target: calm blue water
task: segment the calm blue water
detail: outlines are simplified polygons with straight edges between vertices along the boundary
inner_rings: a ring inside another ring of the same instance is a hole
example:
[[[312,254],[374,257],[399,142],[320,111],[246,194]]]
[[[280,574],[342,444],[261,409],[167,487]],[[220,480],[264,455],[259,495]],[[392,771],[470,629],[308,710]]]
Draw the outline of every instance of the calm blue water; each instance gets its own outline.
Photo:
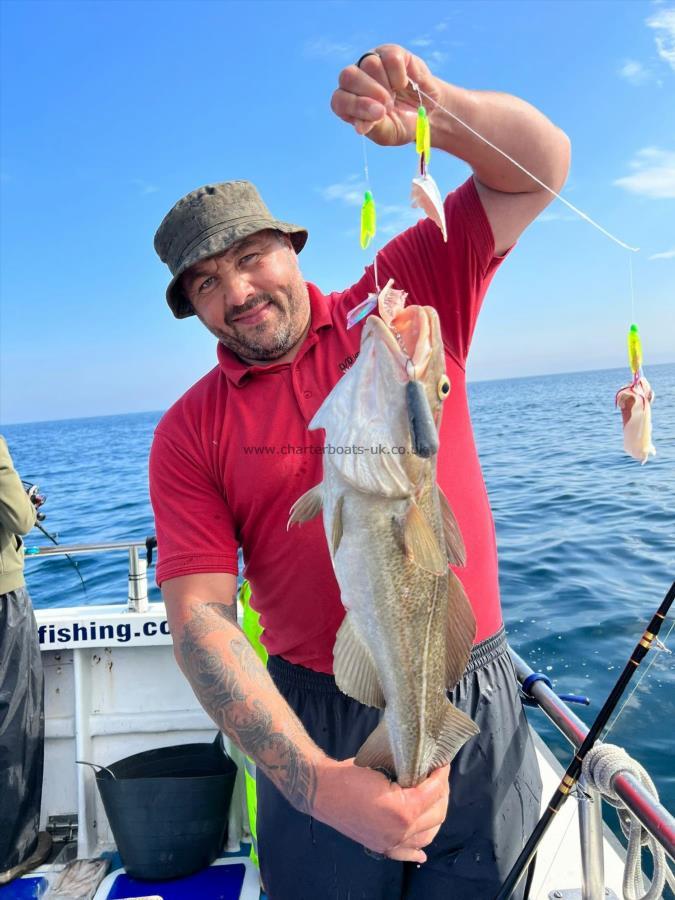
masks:
[[[502,597],[511,643],[534,668],[545,671],[561,691],[587,693],[594,700],[591,709],[577,708],[588,722],[600,707],[647,622],[675,576],[675,365],[653,366],[647,374],[655,390],[654,439],[658,456],[643,467],[623,454],[619,413],[613,409],[614,392],[626,382],[625,370],[618,370],[478,383],[470,386],[471,405],[478,445],[495,516],[500,555]],[[66,544],[143,539],[154,531],[147,486],[147,454],[159,413],[138,414],[3,427],[21,477],[38,482],[47,497],[45,526]],[[650,770],[665,804],[675,812],[675,768],[672,762],[675,713],[675,657],[660,653],[616,725],[612,737]],[[36,607],[126,601],[126,553],[77,557],[88,590],[85,598],[72,566],[63,558],[27,561],[27,581]],[[570,759],[568,746],[537,712],[534,721],[565,763]],[[48,543],[34,530],[28,545]]]

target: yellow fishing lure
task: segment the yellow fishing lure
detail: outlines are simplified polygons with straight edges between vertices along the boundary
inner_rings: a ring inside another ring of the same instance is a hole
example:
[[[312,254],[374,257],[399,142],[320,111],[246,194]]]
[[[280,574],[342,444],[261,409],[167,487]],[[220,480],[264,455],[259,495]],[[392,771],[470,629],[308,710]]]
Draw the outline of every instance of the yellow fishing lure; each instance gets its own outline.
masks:
[[[642,347],[637,325],[631,324],[628,334],[627,341],[630,369],[636,377],[642,366]]]
[[[376,232],[376,213],[375,204],[371,191],[365,191],[361,212],[360,244],[362,249],[366,249],[374,237]]]
[[[420,106],[418,110],[416,126],[416,149],[418,154],[424,154],[424,163],[428,165],[430,157],[430,128],[429,121],[426,110],[424,106]]]

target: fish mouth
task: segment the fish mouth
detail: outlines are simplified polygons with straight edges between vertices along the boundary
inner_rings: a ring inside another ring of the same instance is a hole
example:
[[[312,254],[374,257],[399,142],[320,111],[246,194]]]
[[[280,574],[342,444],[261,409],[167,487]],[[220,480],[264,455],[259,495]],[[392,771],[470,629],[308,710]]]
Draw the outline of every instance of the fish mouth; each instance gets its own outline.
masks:
[[[385,345],[397,363],[404,371],[409,381],[422,380],[425,374],[432,355],[432,346],[431,342],[432,326],[430,311],[422,306],[414,305],[405,308],[394,317],[389,326],[378,316],[370,316],[366,325],[367,330],[363,339],[376,335]]]

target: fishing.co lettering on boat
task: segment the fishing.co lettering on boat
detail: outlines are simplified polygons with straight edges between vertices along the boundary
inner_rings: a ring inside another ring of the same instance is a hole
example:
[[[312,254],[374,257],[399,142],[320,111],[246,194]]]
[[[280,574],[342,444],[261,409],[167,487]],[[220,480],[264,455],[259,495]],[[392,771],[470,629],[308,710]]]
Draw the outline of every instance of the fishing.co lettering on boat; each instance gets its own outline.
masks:
[[[91,621],[89,623],[71,622],[67,624],[43,623],[38,626],[38,634],[40,645],[46,647],[52,645],[101,643],[107,641],[118,643],[129,643],[140,638],[151,638],[159,634],[168,636],[170,633],[167,619],[157,620],[150,619],[140,622],[128,622],[102,623]]]

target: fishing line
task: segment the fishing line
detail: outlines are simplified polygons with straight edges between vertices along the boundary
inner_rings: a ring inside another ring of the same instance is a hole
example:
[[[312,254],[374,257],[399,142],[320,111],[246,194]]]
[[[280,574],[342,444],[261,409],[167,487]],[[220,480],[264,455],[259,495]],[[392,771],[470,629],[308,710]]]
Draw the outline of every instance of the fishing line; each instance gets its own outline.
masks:
[[[622,704],[618,712],[613,720],[608,726],[603,738],[604,741],[617,723],[624,710],[644,679],[648,674],[651,668],[658,658],[658,651],[652,657],[645,670],[628,696]],[[675,618],[663,640],[664,645],[666,644],[670,635],[675,627]],[[666,647],[666,652],[671,653]]]
[[[564,830],[561,838],[551,858],[551,861],[542,879],[541,883],[542,887],[546,884],[549,875],[555,864],[559,861],[558,856],[567,836],[572,823],[576,821],[577,817],[574,812],[569,817],[568,822]],[[584,801],[580,800],[577,800],[578,803]]]
[[[82,576],[77,563],[68,553],[64,553],[65,556],[71,564],[77,573],[86,598],[88,599],[88,596],[85,583]],[[55,537],[51,534],[37,521],[34,525],[57,546],[60,546]]]
[[[579,216],[590,224],[611,240],[623,248],[632,252],[638,252],[639,248],[633,247],[620,240],[563,197],[543,182],[510,156],[478,132],[456,115],[437,102],[434,98],[424,92],[414,81],[410,80],[410,84],[417,93],[433,103],[435,107],[441,110],[506,159]]]
[[[364,169],[367,191],[372,194],[370,180],[367,153],[367,140],[366,135],[362,135],[363,158],[364,164]],[[377,262],[377,251],[375,251],[373,264],[375,284],[377,294],[380,293]]]
[[[635,306],[634,289],[633,270],[632,255],[629,255],[630,288],[631,290],[631,323],[635,322]]]

